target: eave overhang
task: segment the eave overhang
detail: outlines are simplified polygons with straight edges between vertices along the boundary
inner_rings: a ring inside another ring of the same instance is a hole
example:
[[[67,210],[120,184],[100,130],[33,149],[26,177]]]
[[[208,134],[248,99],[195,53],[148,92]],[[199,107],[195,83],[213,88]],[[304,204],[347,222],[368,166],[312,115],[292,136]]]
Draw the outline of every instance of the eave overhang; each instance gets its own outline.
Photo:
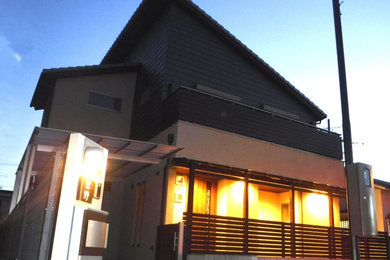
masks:
[[[183,149],[174,146],[134,140],[82,133],[85,136],[108,150],[108,161],[106,175],[106,180],[111,181],[119,181],[148,167],[149,166],[158,164]],[[67,146],[71,131],[53,129],[36,127],[33,132],[27,147],[34,147],[35,151],[35,155],[33,159],[32,170],[38,172],[44,168],[56,150]],[[25,165],[24,160],[26,160],[27,148],[18,167],[17,171],[21,171]]]
[[[119,73],[133,72],[137,72],[140,66],[136,64],[121,64],[96,65],[86,66],[71,67],[61,68],[45,69],[42,71],[30,104],[30,107],[32,107],[36,110],[44,109],[47,102],[54,88],[56,80],[60,78],[78,77],[83,76],[88,76]]]

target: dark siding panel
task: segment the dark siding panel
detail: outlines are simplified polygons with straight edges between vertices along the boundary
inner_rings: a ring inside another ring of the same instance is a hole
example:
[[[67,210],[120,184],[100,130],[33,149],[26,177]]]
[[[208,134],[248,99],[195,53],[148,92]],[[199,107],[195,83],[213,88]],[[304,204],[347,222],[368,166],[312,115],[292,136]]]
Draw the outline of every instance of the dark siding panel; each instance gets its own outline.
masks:
[[[42,171],[38,171],[37,182],[34,189],[29,189],[26,193],[3,225],[2,230],[2,241],[0,241],[0,259],[17,259],[20,252],[19,259],[38,259],[39,251],[39,247],[41,242],[42,230],[46,211],[45,209],[47,205],[48,193],[54,158],[44,166],[46,167]]]
[[[126,61],[131,62],[140,63],[142,68],[137,78],[137,85],[134,103],[134,112],[132,121],[131,138],[140,139],[144,139],[143,136],[149,136],[153,130],[153,125],[160,124],[161,118],[161,89],[165,81],[165,71],[168,30],[168,19],[169,9],[166,9],[148,30],[142,39],[139,39],[138,43],[126,59]],[[145,96],[146,91],[150,93],[145,103],[140,105],[141,96]]]
[[[314,115],[291,94],[283,88],[279,86],[276,82],[256,67],[248,60],[241,55],[224,41],[214,34],[205,26],[193,18],[190,14],[176,6],[172,6],[167,62],[167,74],[169,81],[176,86],[184,85],[190,87],[198,83],[210,87],[227,92],[242,98],[243,102],[249,105],[257,107],[263,104],[266,104],[285,111],[299,115],[301,121],[308,122],[313,122],[317,121]]]
[[[51,173],[53,165],[54,160],[50,160],[52,161],[46,165],[45,169],[38,174],[37,179],[37,184],[34,190],[28,190],[28,213],[26,216],[26,226],[24,232],[23,241],[23,245],[21,253],[21,259],[37,259],[39,252],[39,248],[41,240],[42,231],[45,213],[45,209],[47,204],[48,192],[50,184]]]

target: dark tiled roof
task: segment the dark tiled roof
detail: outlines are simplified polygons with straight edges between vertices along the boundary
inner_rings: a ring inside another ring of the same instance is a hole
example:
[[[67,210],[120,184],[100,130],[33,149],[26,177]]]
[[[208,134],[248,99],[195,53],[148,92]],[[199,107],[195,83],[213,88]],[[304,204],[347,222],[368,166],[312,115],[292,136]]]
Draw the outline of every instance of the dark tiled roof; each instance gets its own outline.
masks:
[[[257,67],[265,72],[275,80],[288,91],[294,95],[310,109],[320,118],[323,119],[327,117],[325,113],[309,99],[284,78],[263,60],[254,53],[227,30],[190,0],[144,0],[137,9],[132,17],[122,31],[103,59],[101,64],[105,64],[122,62],[125,57],[133,46],[137,43],[137,39],[141,36],[154,21],[155,19],[168,3],[173,2],[186,9],[195,17],[199,19],[214,31],[214,33],[225,40],[229,44],[233,46],[244,56],[253,62]]]
[[[50,95],[51,90],[54,86],[56,79],[61,78],[83,76],[97,75],[104,74],[119,73],[126,72],[137,71],[139,65],[131,64],[125,64],[94,65],[59,68],[44,69],[41,74],[33,96],[31,101],[30,106],[35,108],[36,110],[43,109]]]

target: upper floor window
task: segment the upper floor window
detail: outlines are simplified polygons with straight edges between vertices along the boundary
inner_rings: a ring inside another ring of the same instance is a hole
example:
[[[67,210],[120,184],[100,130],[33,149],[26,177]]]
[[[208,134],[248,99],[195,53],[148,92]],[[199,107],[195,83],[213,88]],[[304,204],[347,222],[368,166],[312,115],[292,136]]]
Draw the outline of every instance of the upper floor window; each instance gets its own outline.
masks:
[[[121,111],[121,106],[122,100],[119,98],[112,97],[102,94],[91,92],[89,94],[88,100],[88,104],[99,107],[111,110],[118,111],[118,112]]]

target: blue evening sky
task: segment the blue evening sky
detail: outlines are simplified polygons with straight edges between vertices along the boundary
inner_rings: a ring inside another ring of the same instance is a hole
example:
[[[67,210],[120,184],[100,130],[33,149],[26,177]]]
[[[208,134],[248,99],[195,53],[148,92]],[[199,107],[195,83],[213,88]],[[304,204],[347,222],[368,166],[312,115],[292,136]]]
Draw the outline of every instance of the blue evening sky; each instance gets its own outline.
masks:
[[[40,125],[42,112],[28,107],[42,69],[99,64],[106,53],[139,4],[141,0],[69,0],[65,1],[33,0],[1,0],[0,5],[0,86],[1,93],[0,106],[0,186],[4,189],[13,190],[14,175],[34,127]],[[197,5],[205,11],[327,113],[331,121],[332,130],[341,133],[341,116],[332,7],[332,0],[193,0]],[[387,168],[387,150],[390,144],[387,132],[390,127],[386,114],[389,110],[388,104],[390,96],[389,86],[390,64],[390,0],[344,0],[341,9],[352,129],[353,135],[355,161],[365,162],[373,165],[375,178],[390,181],[390,174]]]

